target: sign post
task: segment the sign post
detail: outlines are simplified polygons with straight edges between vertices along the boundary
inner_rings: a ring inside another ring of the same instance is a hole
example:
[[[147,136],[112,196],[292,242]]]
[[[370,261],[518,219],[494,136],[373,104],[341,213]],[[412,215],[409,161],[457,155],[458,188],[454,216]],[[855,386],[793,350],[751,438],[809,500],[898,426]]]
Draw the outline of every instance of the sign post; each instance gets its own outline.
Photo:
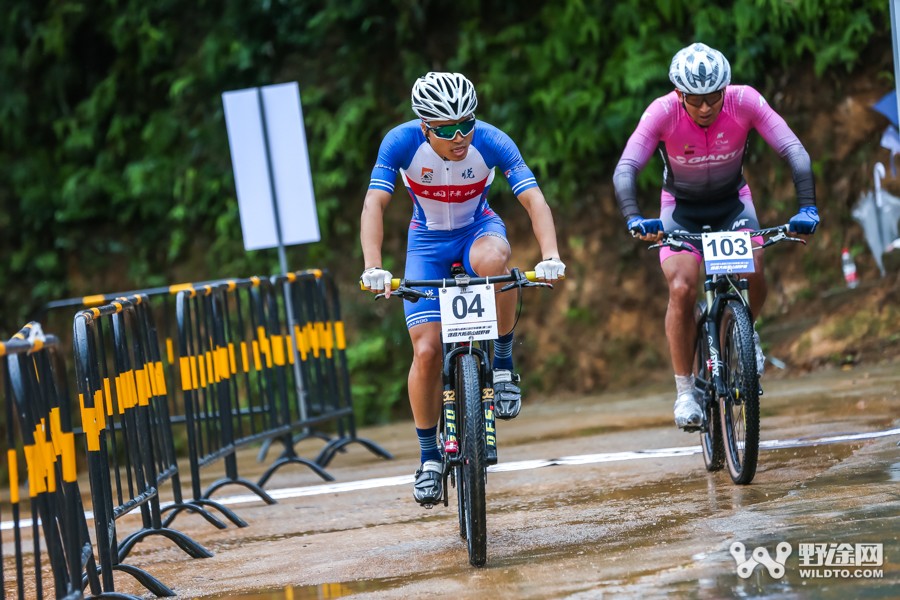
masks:
[[[222,94],[245,250],[252,250],[277,247],[282,274],[289,273],[284,246],[320,241],[320,236],[298,86],[296,82],[226,92]],[[301,375],[294,331],[294,318],[288,282],[284,282],[283,291],[291,343],[291,350],[301,418],[305,420],[307,416],[305,392]]]

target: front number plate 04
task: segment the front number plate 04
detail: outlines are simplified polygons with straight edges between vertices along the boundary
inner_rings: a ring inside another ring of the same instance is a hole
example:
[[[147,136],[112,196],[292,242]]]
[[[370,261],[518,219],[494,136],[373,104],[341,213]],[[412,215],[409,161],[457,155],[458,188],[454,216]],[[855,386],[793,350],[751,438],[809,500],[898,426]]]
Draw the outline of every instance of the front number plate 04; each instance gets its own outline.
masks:
[[[493,283],[460,287],[448,287],[439,289],[442,331],[442,338],[444,343],[490,339],[496,339],[498,335],[497,317]]]
[[[706,273],[751,273],[755,271],[752,248],[752,242],[748,231],[724,231],[702,233],[703,254]]]

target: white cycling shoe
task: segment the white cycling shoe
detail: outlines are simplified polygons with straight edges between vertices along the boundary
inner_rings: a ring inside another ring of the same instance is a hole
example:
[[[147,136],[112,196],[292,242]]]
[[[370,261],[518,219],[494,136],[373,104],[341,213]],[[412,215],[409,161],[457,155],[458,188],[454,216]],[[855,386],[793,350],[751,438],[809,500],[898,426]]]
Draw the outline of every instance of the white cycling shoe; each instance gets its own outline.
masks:
[[[674,416],[677,427],[684,429],[693,429],[701,427],[703,418],[702,410],[693,391],[691,391],[678,395],[674,405]]]

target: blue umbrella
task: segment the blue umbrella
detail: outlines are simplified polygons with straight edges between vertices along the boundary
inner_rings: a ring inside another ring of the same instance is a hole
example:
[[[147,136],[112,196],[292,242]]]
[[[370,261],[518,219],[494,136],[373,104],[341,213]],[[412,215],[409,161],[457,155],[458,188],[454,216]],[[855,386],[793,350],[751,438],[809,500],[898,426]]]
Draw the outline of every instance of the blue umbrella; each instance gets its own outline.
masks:
[[[890,122],[897,126],[898,126],[898,112],[896,90],[895,90],[888,93],[873,105],[873,109],[879,112],[888,118]]]

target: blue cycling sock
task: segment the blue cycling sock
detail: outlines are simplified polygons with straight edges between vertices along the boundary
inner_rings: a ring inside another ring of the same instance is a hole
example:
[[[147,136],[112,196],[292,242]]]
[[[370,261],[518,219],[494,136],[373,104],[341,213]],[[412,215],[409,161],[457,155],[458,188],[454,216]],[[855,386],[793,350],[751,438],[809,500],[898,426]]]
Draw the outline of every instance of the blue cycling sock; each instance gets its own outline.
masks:
[[[437,432],[437,426],[426,429],[416,428],[416,431],[420,447],[421,463],[431,460],[440,462],[442,457],[438,448],[436,436]]]
[[[512,371],[513,369],[512,350],[514,334],[512,332],[499,337],[494,343],[494,348],[493,369],[504,369]]]

